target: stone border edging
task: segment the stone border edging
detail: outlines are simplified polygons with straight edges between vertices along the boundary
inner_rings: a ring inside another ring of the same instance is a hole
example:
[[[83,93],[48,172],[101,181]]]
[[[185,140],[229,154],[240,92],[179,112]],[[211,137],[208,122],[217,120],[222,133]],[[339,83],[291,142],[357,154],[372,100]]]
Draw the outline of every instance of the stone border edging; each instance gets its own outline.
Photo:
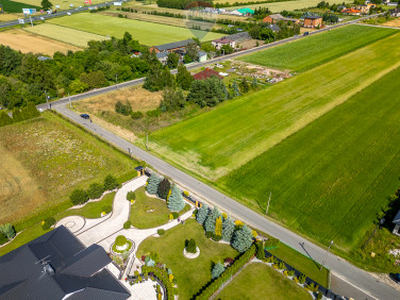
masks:
[[[193,259],[197,258],[200,254],[200,250],[197,246],[196,249],[196,253],[191,253],[187,252],[186,247],[185,247],[183,251],[183,255],[187,258],[189,259]]]

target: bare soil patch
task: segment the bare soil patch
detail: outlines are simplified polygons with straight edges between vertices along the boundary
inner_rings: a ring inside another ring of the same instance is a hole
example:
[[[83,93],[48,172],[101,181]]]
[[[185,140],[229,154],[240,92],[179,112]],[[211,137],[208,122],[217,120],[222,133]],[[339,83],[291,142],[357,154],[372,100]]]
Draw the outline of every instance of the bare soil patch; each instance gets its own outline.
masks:
[[[31,52],[36,53],[41,53],[51,55],[58,51],[66,53],[69,50],[76,51],[81,50],[80,48],[57,41],[53,40],[31,33],[19,29],[7,30],[9,31],[0,32],[0,43],[7,46],[25,53]]]
[[[395,19],[390,21],[383,24],[384,26],[399,27],[400,27],[400,18],[395,18]]]

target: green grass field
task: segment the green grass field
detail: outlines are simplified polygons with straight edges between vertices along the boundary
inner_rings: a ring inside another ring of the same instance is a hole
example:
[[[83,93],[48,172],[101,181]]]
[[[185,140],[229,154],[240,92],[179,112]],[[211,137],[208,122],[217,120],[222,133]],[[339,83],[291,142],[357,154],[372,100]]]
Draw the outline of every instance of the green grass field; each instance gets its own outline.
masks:
[[[85,31],[106,36],[121,38],[126,31],[132,34],[133,39],[137,40],[142,44],[151,46],[183,40],[193,37],[197,37],[204,41],[215,39],[224,35],[203,31],[194,30],[166,25],[159,24],[128,19],[113,17],[97,14],[82,13],[70,16],[53,19],[47,22],[54,24]]]
[[[88,42],[92,40],[104,40],[108,39],[108,37],[79,30],[69,28],[46,23],[44,24],[37,25],[33,27],[29,27],[25,28],[26,31],[40,35],[46,37],[82,48],[86,47]]]
[[[83,0],[67,0],[69,1],[63,0],[53,0],[49,1],[53,4],[53,9],[57,9],[55,5],[60,5],[60,9],[64,10],[72,8],[68,5],[73,4],[75,9],[80,6],[85,6],[85,1]],[[42,0],[13,0],[16,2],[20,2],[25,3],[24,9],[25,8],[29,8],[33,6],[37,6],[41,8],[41,4]],[[94,5],[95,4],[102,3],[105,1],[101,0],[92,0],[92,4]]]
[[[358,49],[397,32],[396,30],[391,30],[379,28],[354,25],[351,25],[305,38],[295,42],[289,43],[264,51],[260,51],[250,55],[240,57],[239,60],[250,63],[281,69],[288,69],[300,72],[307,70],[327,62],[331,60]]]
[[[129,219],[134,227],[141,229],[152,228],[160,226],[169,222],[169,216],[171,213],[167,207],[166,201],[156,198],[151,198],[146,196],[144,186],[135,191],[136,198],[135,202],[131,207],[130,217]],[[179,213],[180,215],[184,213],[190,209],[190,205],[186,205],[184,209]],[[153,212],[149,212],[149,210],[154,210]]]
[[[288,1],[269,3],[264,3],[248,5],[241,5],[234,7],[229,7],[229,9],[235,9],[244,7],[248,7],[254,9],[260,7],[267,7],[273,12],[280,12],[284,10],[291,11],[298,9],[308,8],[311,7],[316,7],[317,5],[320,1],[318,0],[297,0],[293,1]],[[330,2],[331,5],[335,3],[337,4],[345,2],[346,3],[351,3],[354,1],[348,0],[337,0]],[[218,0],[218,2],[232,2],[230,1],[236,2],[236,0]],[[237,1],[240,2],[239,0]]]
[[[37,0],[35,5],[30,2],[30,0],[24,1],[16,1],[6,0],[2,0],[0,3],[2,5],[3,9],[4,12],[11,13],[21,13],[22,15],[22,9],[25,8],[35,8],[38,10],[40,10],[40,0]]]
[[[261,263],[251,263],[242,270],[237,277],[232,280],[216,297],[216,299],[226,300],[235,299],[246,299],[250,300],[257,299],[263,299],[280,300],[289,299],[293,300],[308,299],[312,299],[310,294],[304,289],[299,286],[294,282],[265,264]]]
[[[225,175],[278,144],[288,137],[312,122],[336,106],[344,102],[355,93],[363,89],[400,64],[400,52],[392,50],[400,45],[399,34],[397,34],[313,69],[261,91],[226,103],[210,112],[153,133],[149,137],[151,150],[173,162],[183,168],[194,172],[208,179],[213,180]]]
[[[184,225],[180,225],[166,231],[164,236],[158,238],[150,237],[143,241],[139,246],[136,256],[140,257],[146,253],[154,252],[158,254],[161,262],[166,264],[167,268],[172,269],[174,277],[177,279],[179,294],[179,299],[183,299],[188,300],[204,286],[208,282],[211,280],[211,271],[213,264],[228,257],[235,258],[239,253],[227,244],[216,243],[205,237],[204,229],[193,219],[188,219]],[[185,245],[185,241],[194,238],[200,250],[199,258],[193,259],[184,258],[183,252]]]
[[[255,209],[265,211],[268,192],[272,192],[272,199],[269,211],[272,216],[292,230],[303,233],[325,245],[332,239],[340,250],[348,251],[358,246],[367,231],[373,227],[376,215],[387,202],[387,197],[395,192],[399,186],[400,150],[400,129],[398,122],[400,115],[400,99],[398,79],[400,75],[400,67],[350,98],[347,102],[336,108],[294,135],[219,181],[221,186],[239,199],[243,199]]]

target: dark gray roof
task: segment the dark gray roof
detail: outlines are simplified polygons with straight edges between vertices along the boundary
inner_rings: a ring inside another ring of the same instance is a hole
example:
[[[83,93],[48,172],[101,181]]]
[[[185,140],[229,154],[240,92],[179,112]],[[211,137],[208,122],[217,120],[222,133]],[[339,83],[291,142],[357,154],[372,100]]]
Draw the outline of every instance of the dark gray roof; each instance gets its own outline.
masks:
[[[74,298],[67,299],[103,299],[118,300],[126,299],[131,295],[104,267],[112,261],[100,246],[95,245],[85,248],[67,228],[61,226],[16,249],[0,258],[0,299],[18,299],[22,300],[39,299],[43,300],[50,299],[61,299],[73,292]]]
[[[280,30],[279,26],[274,23],[275,24],[270,24],[265,27],[268,28],[272,30],[274,32],[280,31]]]
[[[155,48],[161,52],[164,51],[166,51],[178,48],[185,47],[189,44],[191,43],[195,43],[195,41],[191,39],[187,39],[187,40],[180,41],[166,44],[155,46]]]
[[[169,54],[169,52],[158,52],[160,53],[156,53],[156,57],[159,59],[167,57]]]
[[[392,222],[396,224],[400,224],[400,210],[399,210],[396,215]]]
[[[233,34],[225,37],[223,38],[227,38],[234,41],[241,41],[250,40],[252,39],[249,33],[247,32],[241,32],[239,33]]]

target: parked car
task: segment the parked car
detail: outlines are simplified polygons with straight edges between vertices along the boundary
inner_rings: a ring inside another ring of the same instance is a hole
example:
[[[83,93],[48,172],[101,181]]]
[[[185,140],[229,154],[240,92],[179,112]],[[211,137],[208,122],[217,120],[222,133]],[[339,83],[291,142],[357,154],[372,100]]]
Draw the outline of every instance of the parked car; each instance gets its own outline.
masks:
[[[80,116],[85,119],[90,119],[90,116],[87,114],[81,114]]]
[[[393,273],[393,278],[396,283],[400,284],[400,273],[395,273],[394,275]]]
[[[303,36],[308,36],[309,34],[309,32],[304,32]]]

